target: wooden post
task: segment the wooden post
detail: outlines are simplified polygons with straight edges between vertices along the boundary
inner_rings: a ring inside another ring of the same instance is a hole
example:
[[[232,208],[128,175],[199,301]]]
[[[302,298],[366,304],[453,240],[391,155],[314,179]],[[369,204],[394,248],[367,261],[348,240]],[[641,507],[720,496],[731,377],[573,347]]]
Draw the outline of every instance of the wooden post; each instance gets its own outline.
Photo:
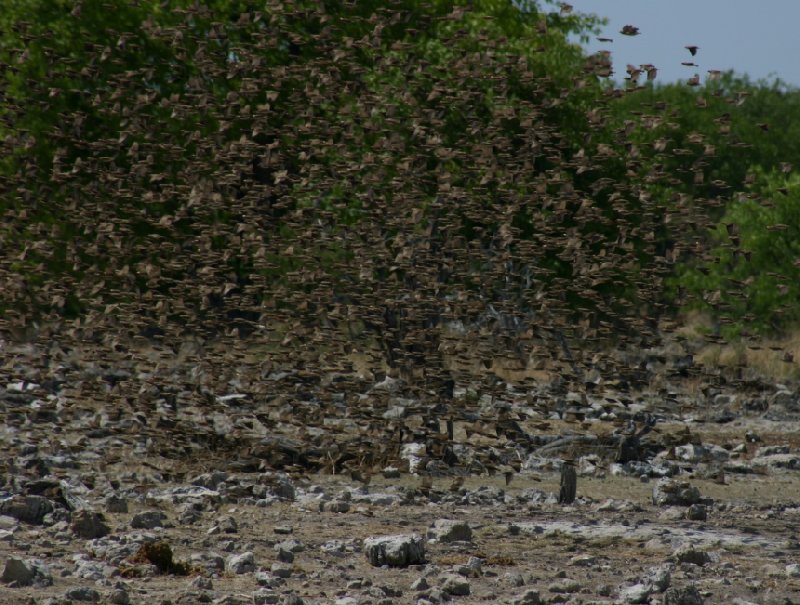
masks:
[[[576,490],[577,478],[574,460],[570,459],[565,459],[562,464],[561,470],[559,504],[572,504],[576,496]]]

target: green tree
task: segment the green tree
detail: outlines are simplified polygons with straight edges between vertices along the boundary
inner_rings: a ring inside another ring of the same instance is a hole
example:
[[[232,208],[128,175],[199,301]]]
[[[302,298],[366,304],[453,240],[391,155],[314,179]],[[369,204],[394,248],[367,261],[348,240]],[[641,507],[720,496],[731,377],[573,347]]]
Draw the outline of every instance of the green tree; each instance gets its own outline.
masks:
[[[708,257],[694,267],[683,267],[676,282],[691,295],[690,306],[711,312],[723,336],[754,334],[780,335],[800,321],[800,307],[796,304],[800,297],[800,175],[759,171],[753,184],[731,202],[713,235],[715,246]]]

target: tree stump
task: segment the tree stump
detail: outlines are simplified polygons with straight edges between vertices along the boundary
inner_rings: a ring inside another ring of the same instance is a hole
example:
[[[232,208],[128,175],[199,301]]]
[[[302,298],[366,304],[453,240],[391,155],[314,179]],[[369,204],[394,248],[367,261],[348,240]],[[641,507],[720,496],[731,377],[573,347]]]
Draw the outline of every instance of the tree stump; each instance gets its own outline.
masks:
[[[563,462],[561,470],[559,501],[560,504],[571,504],[575,501],[576,493],[577,475],[574,460],[568,459]]]

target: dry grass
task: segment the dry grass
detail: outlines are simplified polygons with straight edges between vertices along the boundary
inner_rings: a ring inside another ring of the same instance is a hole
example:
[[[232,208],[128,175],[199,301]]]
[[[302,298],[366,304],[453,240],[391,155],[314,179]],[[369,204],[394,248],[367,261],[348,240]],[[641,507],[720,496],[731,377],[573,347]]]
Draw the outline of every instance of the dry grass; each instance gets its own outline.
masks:
[[[747,368],[764,377],[778,381],[800,379],[800,329],[779,338],[766,338],[755,340],[742,339],[722,344],[712,343],[704,345],[695,355],[696,362],[710,369],[722,369]],[[712,331],[712,323],[708,315],[694,312],[689,314],[680,322],[680,326],[673,332],[678,336],[694,342],[705,341],[705,336]]]

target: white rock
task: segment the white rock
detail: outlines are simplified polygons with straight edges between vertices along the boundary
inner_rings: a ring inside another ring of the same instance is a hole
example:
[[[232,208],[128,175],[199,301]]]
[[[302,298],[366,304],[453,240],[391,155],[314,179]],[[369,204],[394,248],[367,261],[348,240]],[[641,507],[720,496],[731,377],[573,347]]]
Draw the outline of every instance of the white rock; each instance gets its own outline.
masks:
[[[790,564],[785,566],[785,572],[788,577],[796,578],[800,578],[800,564]]]
[[[409,535],[398,535],[368,538],[364,542],[364,551],[370,563],[375,566],[387,565],[391,567],[402,567],[410,565],[423,563],[425,558],[425,545],[422,537],[415,534]]]
[[[226,560],[225,567],[226,571],[236,574],[240,574],[252,572],[256,569],[253,552],[247,551],[238,555],[233,555]]]
[[[409,472],[413,474],[417,472],[427,453],[425,444],[415,443],[410,443],[402,445],[400,456],[403,459],[407,460],[409,464]]]
[[[448,519],[437,519],[427,531],[427,539],[443,543],[461,541],[472,541],[472,530],[467,522]]]

